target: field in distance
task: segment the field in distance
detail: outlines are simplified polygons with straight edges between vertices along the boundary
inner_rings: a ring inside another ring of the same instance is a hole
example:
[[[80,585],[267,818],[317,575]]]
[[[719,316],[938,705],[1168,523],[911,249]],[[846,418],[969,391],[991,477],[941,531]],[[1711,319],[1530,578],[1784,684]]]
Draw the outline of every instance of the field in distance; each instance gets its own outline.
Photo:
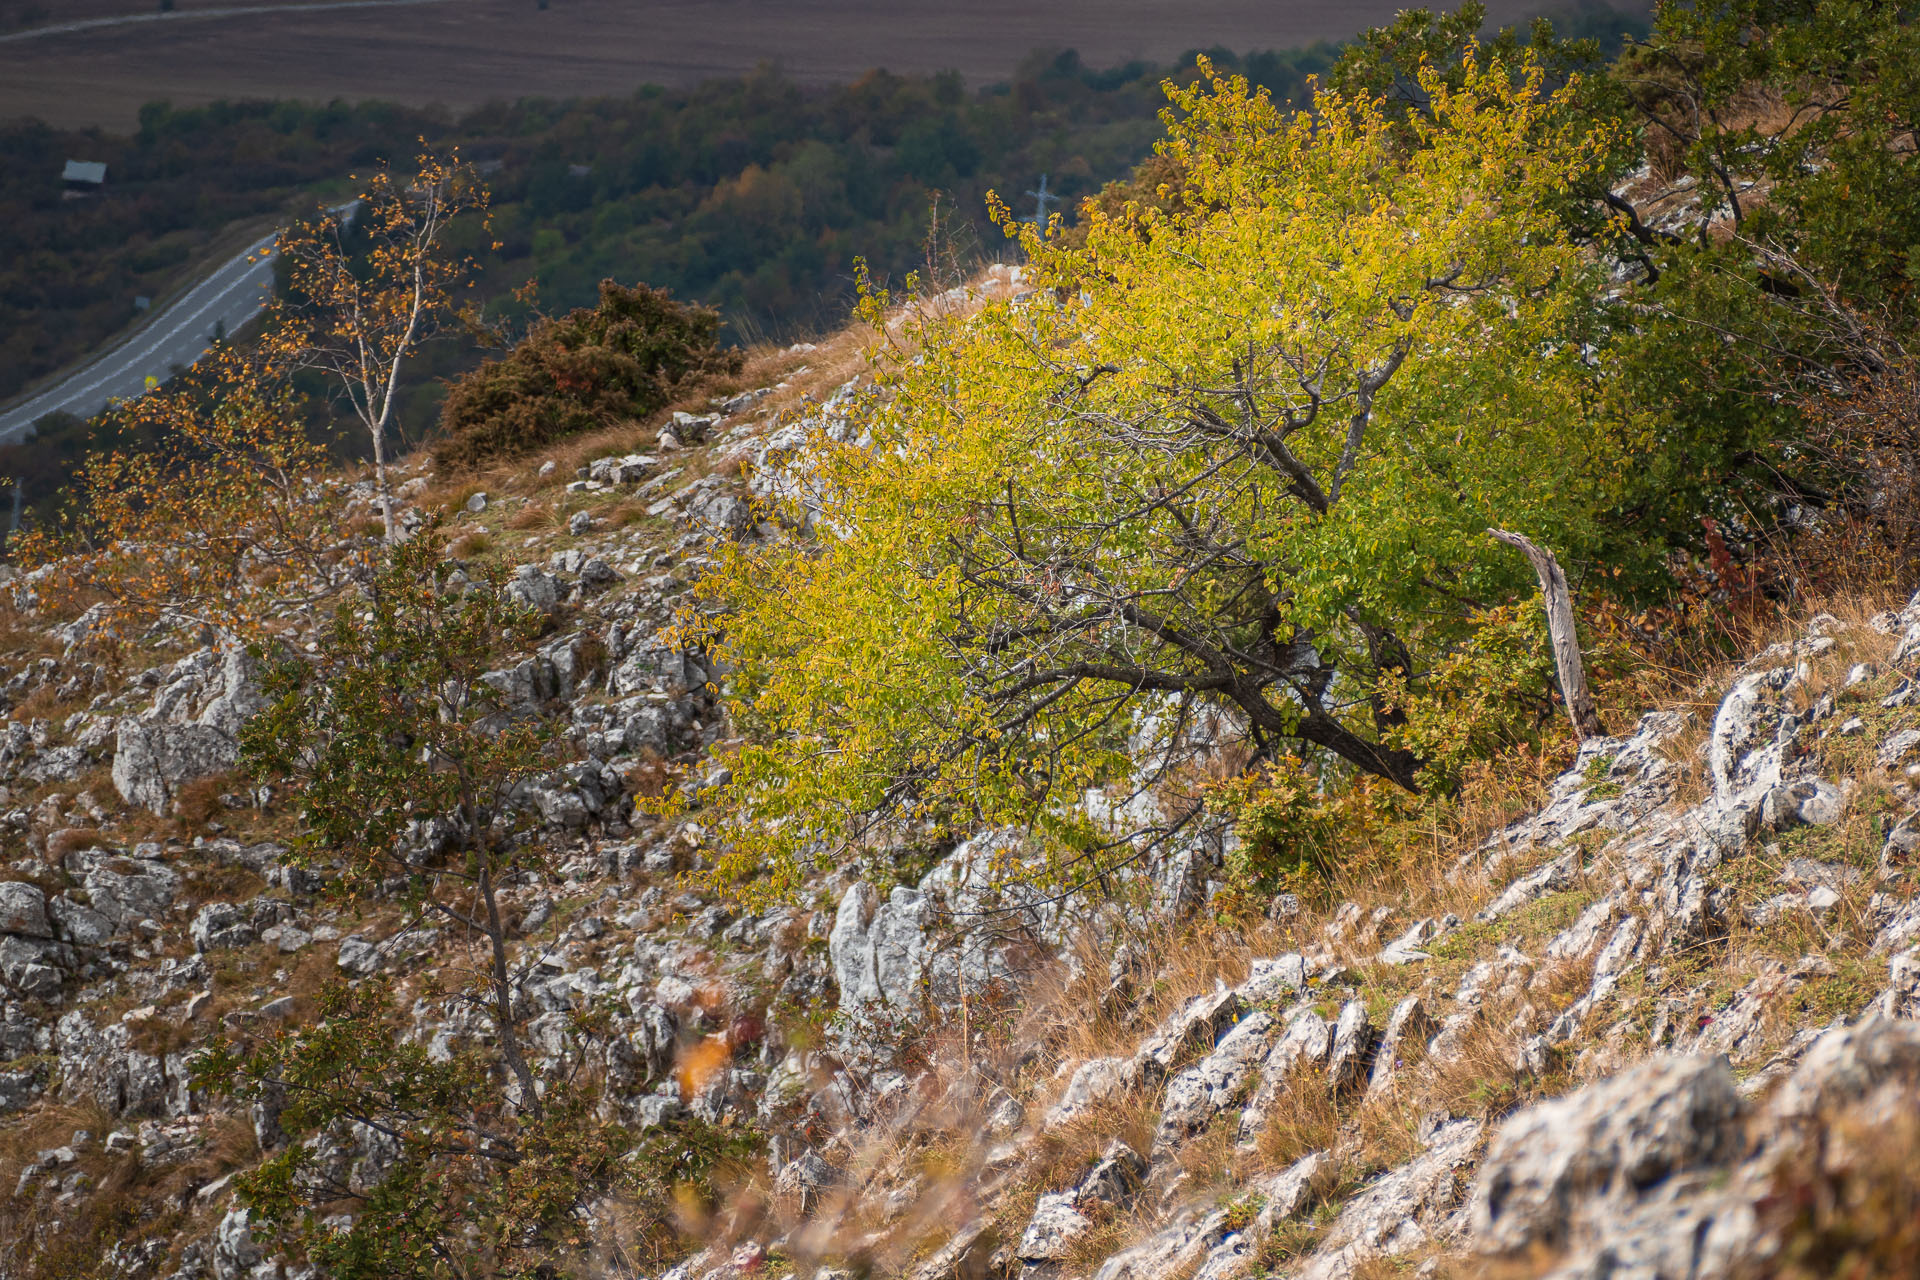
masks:
[[[499,99],[623,94],[643,83],[683,85],[773,62],[802,83],[843,83],[878,65],[902,73],[955,69],[977,84],[1000,80],[1033,48],[1073,47],[1095,67],[1137,58],[1164,63],[1186,50],[1219,45],[1239,50],[1296,47],[1349,37],[1365,26],[1388,21],[1406,0],[967,0],[554,0],[542,11],[535,0],[176,0],[173,13],[160,17],[156,0],[0,0],[0,119],[31,115],[63,127],[130,130],[143,103],[161,99],[182,107],[224,98],[379,99],[460,109]],[[1542,8],[1538,0],[1492,0],[1490,18],[1505,22]],[[114,25],[34,35],[34,29],[120,18]]]

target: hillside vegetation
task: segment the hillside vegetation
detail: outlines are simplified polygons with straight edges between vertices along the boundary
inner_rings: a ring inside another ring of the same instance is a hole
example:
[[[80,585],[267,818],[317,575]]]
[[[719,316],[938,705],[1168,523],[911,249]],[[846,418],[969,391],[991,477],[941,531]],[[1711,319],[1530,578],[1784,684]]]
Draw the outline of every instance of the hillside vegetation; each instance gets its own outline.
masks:
[[[468,1277],[1246,1280],[1268,1276],[1910,1275],[1919,1184],[1901,1153],[1920,1092],[1920,417],[1914,396],[1920,27],[1897,5],[1663,5],[1650,35],[1613,55],[1540,28],[1480,38],[1481,13],[1413,13],[1357,42],[1297,109],[1207,59],[1173,81],[1155,155],[1045,231],[991,206],[1019,259],[954,274],[951,253],[892,283],[862,273],[856,323],[816,342],[720,353],[712,314],[620,282],[455,387],[439,449],[406,454],[389,411],[424,335],[454,326],[498,211],[475,167],[433,155],[370,182],[358,237],[327,219],[303,229],[264,333],[122,411],[131,446],[89,457],[63,511],[18,539],[7,579],[0,1044],[0,1277],[141,1280],[451,1280]],[[1596,710],[1584,711],[1542,615],[1549,554],[1567,581]],[[302,403],[320,378],[380,464],[331,470]]]

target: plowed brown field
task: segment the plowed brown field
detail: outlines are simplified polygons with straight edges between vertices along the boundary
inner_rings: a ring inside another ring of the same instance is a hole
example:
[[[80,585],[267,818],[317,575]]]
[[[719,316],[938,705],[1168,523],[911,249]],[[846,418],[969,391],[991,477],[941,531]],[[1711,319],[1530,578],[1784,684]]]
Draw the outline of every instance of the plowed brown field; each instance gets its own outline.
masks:
[[[1220,45],[1245,52],[1343,38],[1404,8],[1408,0],[776,0],[555,0],[542,12],[534,0],[417,0],[385,7],[304,8],[292,0],[178,0],[176,13],[164,19],[29,36],[0,22],[0,118],[31,114],[67,127],[129,128],[141,104],[161,98],[182,106],[223,98],[377,98],[461,108],[504,97],[622,94],[642,83],[683,84],[775,61],[791,77],[809,83],[845,81],[876,65],[903,73],[957,68],[976,84],[1005,78],[1022,56],[1039,47],[1074,47],[1092,65],[1110,65],[1135,57],[1164,62],[1190,49]],[[49,5],[37,25],[156,14],[156,0],[72,0]],[[1493,18],[1507,19],[1539,8],[1539,0],[1492,0]],[[275,11],[196,15],[193,11],[260,7]]]

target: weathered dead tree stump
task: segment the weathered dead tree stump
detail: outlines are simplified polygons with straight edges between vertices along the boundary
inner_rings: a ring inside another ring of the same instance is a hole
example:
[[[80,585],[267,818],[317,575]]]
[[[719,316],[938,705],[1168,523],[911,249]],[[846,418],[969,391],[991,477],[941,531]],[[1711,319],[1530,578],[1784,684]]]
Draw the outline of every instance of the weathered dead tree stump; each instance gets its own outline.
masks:
[[[1492,528],[1486,531],[1498,541],[1521,550],[1528,558],[1537,576],[1543,593],[1551,643],[1559,682],[1571,723],[1578,741],[1605,735],[1586,682],[1570,592],[1564,572],[1552,554],[1522,535]]]

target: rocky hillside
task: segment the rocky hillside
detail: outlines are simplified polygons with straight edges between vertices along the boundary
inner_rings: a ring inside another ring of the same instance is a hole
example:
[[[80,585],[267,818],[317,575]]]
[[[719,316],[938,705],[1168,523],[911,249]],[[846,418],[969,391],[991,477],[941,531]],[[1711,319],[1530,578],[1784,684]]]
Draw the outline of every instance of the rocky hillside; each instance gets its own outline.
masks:
[[[693,1125],[738,1141],[706,1199],[680,1205],[672,1257],[622,1236],[623,1209],[608,1205],[592,1274],[722,1280],[744,1273],[1189,1280],[1265,1275],[1517,1274],[1700,1276],[1832,1267],[1881,1240],[1912,1251],[1911,1181],[1896,1177],[1920,1092],[1920,595],[1899,614],[1814,618],[1685,706],[1652,710],[1620,737],[1587,741],[1562,773],[1490,783],[1478,809],[1334,903],[1280,896],[1255,924],[1211,911],[1233,836],[1194,838],[1092,894],[1051,897],[1005,889],[1016,834],[990,831],[952,849],[875,851],[809,883],[796,900],[753,913],[698,887],[713,853],[698,810],[662,818],[648,802],[669,782],[713,778],[729,729],[706,657],[676,648],[670,623],[718,540],[754,537],[752,495],[803,478],[810,432],[840,433],[854,365],[848,343],[763,360],[764,387],[455,488],[422,468],[403,487],[409,525],[450,508],[455,555],[512,565],[512,594],[551,620],[539,646],[488,678],[516,706],[564,712],[576,758],[522,792],[557,871],[505,889],[535,1074],[603,1080],[608,1113],[638,1133]],[[12,581],[1,763],[0,1276],[282,1280],[317,1274],[253,1230],[230,1180],[289,1141],[271,1100],[242,1107],[196,1086],[193,1063],[210,1047],[310,1022],[327,983],[391,982],[409,1022],[396,1033],[439,1053],[483,1033],[470,1007],[447,994],[477,944],[388,900],[340,901],[323,870],[287,859],[297,815],[235,772],[239,728],[262,707],[257,671],[243,650],[170,631],[109,649],[26,577]],[[330,1137],[347,1186],[375,1186],[388,1157],[376,1132]],[[315,645],[320,620],[303,617],[288,639]]]

